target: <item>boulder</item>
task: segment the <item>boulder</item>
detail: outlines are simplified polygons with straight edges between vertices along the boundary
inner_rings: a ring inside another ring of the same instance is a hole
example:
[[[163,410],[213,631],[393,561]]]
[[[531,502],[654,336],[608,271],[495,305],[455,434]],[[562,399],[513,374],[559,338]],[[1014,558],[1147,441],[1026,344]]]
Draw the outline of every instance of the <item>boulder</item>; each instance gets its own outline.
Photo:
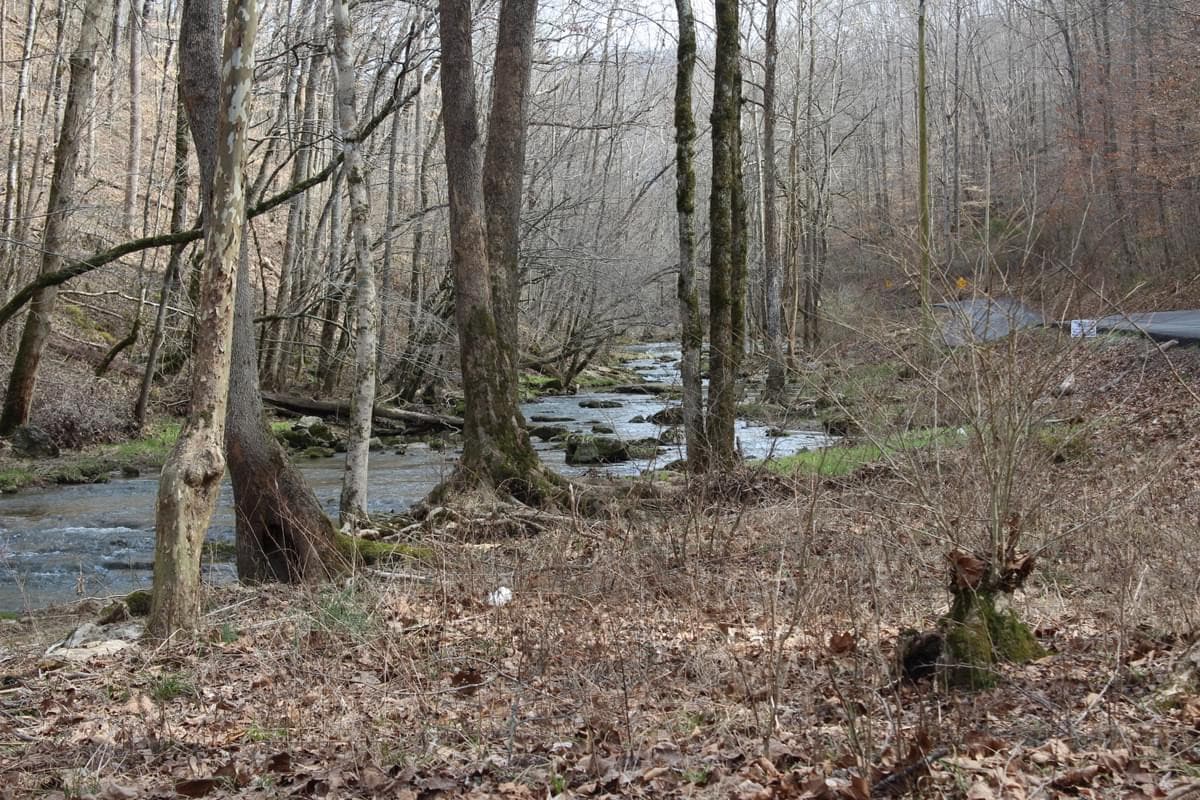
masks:
[[[330,458],[335,455],[335,451],[331,448],[318,446],[313,446],[305,449],[301,455],[306,458],[313,459]]]
[[[665,426],[674,426],[683,424],[683,411],[682,406],[670,406],[657,412],[650,417],[649,421],[655,424]]]
[[[685,443],[685,433],[682,427],[674,426],[662,432],[656,442],[661,446],[671,446],[680,445]]]
[[[565,427],[554,425],[538,425],[529,429],[530,435],[544,441],[550,441],[568,431]]]
[[[46,431],[36,426],[30,425],[21,425],[14,430],[11,436],[11,443],[14,453],[19,456],[30,458],[56,458],[61,454],[58,446]]]
[[[624,442],[612,437],[602,437],[583,435],[574,435],[568,438],[566,445],[566,464],[571,465],[585,465],[619,463],[627,461],[631,459]]]
[[[646,417],[639,415],[629,420],[629,424],[643,424],[647,422]]]
[[[622,407],[623,403],[615,400],[597,399],[592,400],[584,400],[579,402],[580,408],[591,409],[610,409]]]
[[[549,415],[538,415],[536,414],[529,417],[529,421],[535,423],[549,423],[568,422],[572,421],[572,417]]]
[[[615,429],[611,425],[603,424],[595,424],[592,428],[592,432],[598,434],[611,435],[615,433]]]

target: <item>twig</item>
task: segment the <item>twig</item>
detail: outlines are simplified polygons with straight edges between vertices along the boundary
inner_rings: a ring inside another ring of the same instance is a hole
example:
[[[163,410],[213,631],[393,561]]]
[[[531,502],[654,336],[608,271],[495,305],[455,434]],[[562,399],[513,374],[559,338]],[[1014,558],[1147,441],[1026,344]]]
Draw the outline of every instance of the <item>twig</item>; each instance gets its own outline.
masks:
[[[905,781],[915,773],[923,769],[927,769],[935,762],[943,758],[949,754],[949,748],[942,746],[938,746],[918,760],[900,769],[875,783],[872,787],[870,794],[872,796],[888,792]]]

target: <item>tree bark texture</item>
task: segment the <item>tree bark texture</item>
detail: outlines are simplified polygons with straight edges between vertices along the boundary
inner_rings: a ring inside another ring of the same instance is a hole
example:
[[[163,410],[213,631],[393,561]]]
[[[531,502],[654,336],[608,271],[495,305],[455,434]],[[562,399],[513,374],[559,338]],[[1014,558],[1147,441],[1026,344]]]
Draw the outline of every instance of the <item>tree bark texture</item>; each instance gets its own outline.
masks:
[[[449,198],[451,254],[454,278],[456,322],[460,340],[460,360],[466,405],[464,454],[453,482],[465,486],[486,486],[531,502],[545,500],[556,481],[543,469],[525,433],[513,386],[516,376],[504,354],[494,311],[483,180],[482,144],[477,117],[473,64],[471,3],[467,0],[438,0],[442,51],[441,83]],[[508,132],[523,137],[524,130]]]
[[[356,325],[355,379],[351,395],[351,410],[346,459],[340,501],[340,520],[343,525],[365,521],[367,517],[367,489],[371,422],[376,386],[378,321],[378,302],[371,248],[369,189],[361,156],[361,142],[356,139],[357,121],[352,30],[348,0],[333,0],[334,53],[337,87],[336,99],[338,132],[342,142],[350,205],[350,224],[356,279],[355,311]]]
[[[690,0],[675,0],[679,31],[678,38],[674,117],[676,148],[676,211],[678,231],[679,269],[677,292],[682,333],[681,344],[681,366],[682,402],[688,463],[691,469],[699,471],[707,461],[707,445],[704,429],[704,413],[701,371],[701,353],[703,342],[703,322],[699,293],[695,279],[695,195],[696,179],[693,161],[696,133],[692,102],[692,86],[696,56],[695,22]]]
[[[89,0],[85,5],[78,44],[70,58],[70,80],[56,152],[42,246],[41,275],[55,273],[62,265],[62,254],[68,240],[70,215],[76,202],[76,174],[81,140],[87,120],[87,109],[94,95],[96,53],[101,38],[100,21],[105,14],[106,0]],[[49,334],[57,293],[55,287],[45,287],[34,293],[10,377],[0,420],[0,435],[6,435],[29,420],[39,366]]]
[[[205,261],[194,347],[191,401],[188,418],[161,474],[156,515],[156,547],[150,631],[161,638],[196,628],[200,617],[200,555],[204,536],[213,511],[226,464],[222,446],[228,397],[238,256],[245,219],[244,160],[249,123],[258,14],[256,0],[230,0],[227,16],[216,141],[225,143],[216,158],[205,244]]]
[[[482,175],[485,206],[489,265],[492,285],[492,306],[506,371],[516,373],[519,352],[518,320],[520,295],[519,232],[529,109],[529,91],[537,0],[504,0],[500,8],[488,133]],[[518,401],[516,381],[510,381],[514,404]]]
[[[767,0],[767,9],[763,95],[763,232],[764,240],[765,332],[767,340],[769,360],[766,388],[769,395],[777,399],[782,396],[785,380],[785,369],[781,323],[781,303],[780,282],[781,266],[778,218],[776,208],[777,180],[775,102],[776,98],[778,49],[777,0]]]
[[[741,249],[736,223],[741,199],[738,184],[740,180],[740,50],[737,0],[716,0],[717,36],[714,75],[713,107],[711,112],[712,144],[712,175],[710,205],[710,275],[709,296],[710,332],[709,385],[706,432],[713,467],[726,468],[736,461],[734,430],[739,336],[735,333],[741,322],[733,318],[743,307],[735,292],[739,286],[737,263]]]

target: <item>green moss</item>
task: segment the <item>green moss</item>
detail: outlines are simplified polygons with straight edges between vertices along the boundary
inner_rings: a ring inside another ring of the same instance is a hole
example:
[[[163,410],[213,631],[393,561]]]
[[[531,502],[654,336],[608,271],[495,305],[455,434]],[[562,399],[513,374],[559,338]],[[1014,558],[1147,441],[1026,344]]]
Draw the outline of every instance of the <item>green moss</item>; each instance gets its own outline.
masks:
[[[132,616],[147,616],[150,612],[152,600],[152,595],[150,591],[144,590],[137,590],[127,595],[125,599],[125,604]]]
[[[18,620],[22,618],[22,614],[18,612],[6,611],[0,611],[0,620]]]
[[[335,537],[336,547],[343,558],[358,563],[364,563],[368,565],[400,561],[431,563],[435,556],[433,549],[428,546],[410,543],[392,543],[368,540],[339,533]]]
[[[974,689],[990,688],[996,684],[996,666],[1000,663],[1025,663],[1045,654],[1033,634],[1011,608],[997,609],[995,595],[984,592],[963,592],[956,595],[951,611],[942,621],[945,638],[947,665],[945,676],[948,684],[956,687]]]

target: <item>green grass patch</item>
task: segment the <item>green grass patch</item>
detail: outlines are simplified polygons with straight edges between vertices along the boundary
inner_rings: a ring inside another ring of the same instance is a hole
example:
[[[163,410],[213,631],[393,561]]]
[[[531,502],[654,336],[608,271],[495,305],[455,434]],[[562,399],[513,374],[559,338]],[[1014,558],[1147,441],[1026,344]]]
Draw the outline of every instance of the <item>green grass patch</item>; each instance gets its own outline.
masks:
[[[0,493],[13,493],[34,482],[36,478],[35,473],[30,469],[22,467],[14,467],[0,470]]]
[[[896,453],[939,445],[950,446],[959,444],[965,438],[957,429],[923,429],[908,431],[874,441],[811,450],[771,460],[766,463],[767,470],[786,475],[807,474],[828,477],[847,475],[865,465],[879,461],[885,457]]]
[[[175,421],[167,421],[153,424],[144,436],[115,445],[111,451],[111,456],[124,463],[139,462],[151,462],[160,464],[164,461],[177,440],[181,427],[180,423]]]
[[[1050,457],[1056,463],[1063,463],[1086,460],[1091,454],[1091,444],[1087,427],[1079,424],[1070,425],[1060,424],[1038,429],[1036,436],[1038,444]]]
[[[165,673],[152,680],[149,688],[151,697],[160,704],[164,704],[180,697],[192,697],[197,695],[195,686],[186,676],[176,673]]]

